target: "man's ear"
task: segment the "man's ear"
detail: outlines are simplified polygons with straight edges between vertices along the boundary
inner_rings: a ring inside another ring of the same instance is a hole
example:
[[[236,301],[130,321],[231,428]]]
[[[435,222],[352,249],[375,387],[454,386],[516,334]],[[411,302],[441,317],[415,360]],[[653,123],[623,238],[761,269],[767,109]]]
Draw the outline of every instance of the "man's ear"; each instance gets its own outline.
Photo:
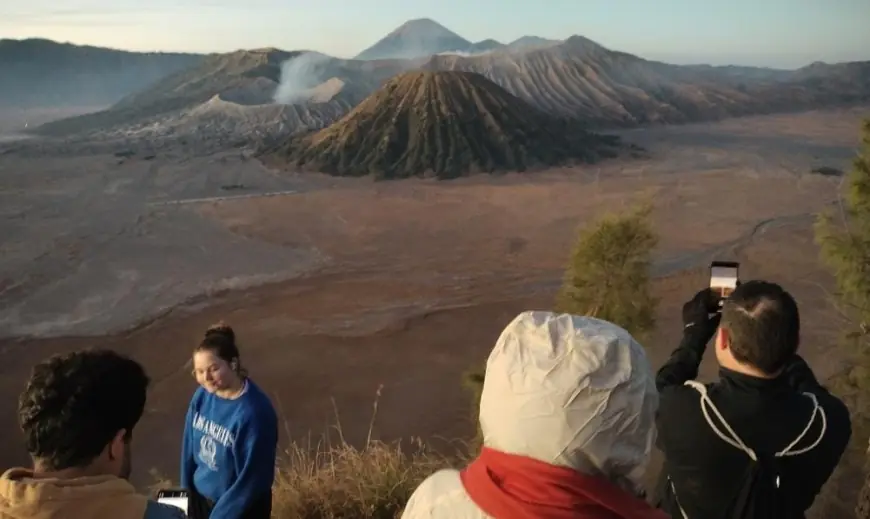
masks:
[[[126,437],[127,433],[126,429],[122,429],[116,433],[108,447],[108,454],[110,462],[119,459],[119,460],[124,458],[127,441]]]
[[[716,340],[716,348],[724,350],[730,348],[730,339],[728,333],[724,328],[721,327],[717,329]]]

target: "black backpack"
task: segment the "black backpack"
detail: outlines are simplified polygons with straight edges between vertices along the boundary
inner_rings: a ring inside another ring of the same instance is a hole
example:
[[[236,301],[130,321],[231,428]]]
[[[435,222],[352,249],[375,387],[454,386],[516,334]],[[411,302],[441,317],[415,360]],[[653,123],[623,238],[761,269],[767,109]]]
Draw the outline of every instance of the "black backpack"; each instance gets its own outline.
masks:
[[[686,385],[694,388],[699,392],[702,412],[711,429],[725,442],[746,453],[750,460],[742,482],[731,504],[721,517],[725,519],[780,519],[800,516],[799,511],[793,509],[787,498],[783,487],[786,483],[781,466],[781,458],[803,454],[815,448],[822,440],[826,431],[826,417],[815,396],[810,393],[804,393],[813,403],[813,411],[806,427],[794,441],[782,450],[774,454],[758,454],[744,443],[722,416],[707,394],[707,387],[696,381],[686,381]],[[815,442],[805,448],[795,449],[808,433],[816,419],[818,414],[821,418],[821,432]],[[677,502],[683,519],[690,519],[679,503],[678,497]],[[724,428],[724,432],[715,424],[710,411]],[[671,489],[676,499],[676,490],[671,482]]]

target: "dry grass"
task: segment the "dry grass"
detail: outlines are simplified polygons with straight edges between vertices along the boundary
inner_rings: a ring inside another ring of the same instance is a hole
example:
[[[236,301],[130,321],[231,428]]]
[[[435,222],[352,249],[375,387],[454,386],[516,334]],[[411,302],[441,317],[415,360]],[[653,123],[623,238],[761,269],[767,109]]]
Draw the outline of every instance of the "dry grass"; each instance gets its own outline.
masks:
[[[438,470],[452,466],[459,460],[434,452],[420,439],[413,439],[406,448],[399,442],[384,442],[373,439],[374,429],[382,387],[377,390],[365,443],[360,449],[345,441],[337,408],[333,400],[338,440],[335,444],[327,433],[315,446],[310,440],[305,444],[292,442],[279,463],[273,488],[273,518],[325,519],[354,518],[391,519],[399,516],[415,488],[427,477]]]
[[[425,479],[438,470],[457,466],[466,457],[461,453],[451,456],[436,452],[419,439],[412,439],[406,446],[399,442],[384,442],[373,439],[374,429],[381,389],[379,389],[373,405],[373,412],[367,437],[362,447],[357,447],[345,440],[337,411],[335,429],[339,440],[333,443],[331,434],[325,433],[317,443],[310,439],[303,443],[292,441],[277,461],[273,496],[272,517],[276,519],[391,519],[399,517],[414,490]],[[155,482],[148,489],[154,495],[161,489],[177,487],[176,483],[153,468],[150,473]]]
[[[359,449],[345,442],[323,448],[312,449],[294,444],[288,449],[286,459],[278,466],[273,493],[273,518],[329,519],[348,518],[362,518],[391,519],[399,516],[415,488],[428,476],[440,469],[452,466],[456,462],[431,450],[422,442],[416,439],[408,450],[398,443],[371,441]]]
[[[276,519],[391,519],[399,517],[415,488],[426,478],[438,470],[456,465],[461,458],[453,458],[434,452],[420,440],[414,440],[406,447],[397,442],[384,442],[371,440],[360,449],[341,440],[336,446],[324,441],[313,448],[309,445],[292,442],[277,465],[275,482],[273,488],[273,504],[272,517]],[[152,469],[155,483],[149,486],[150,493],[155,496],[158,490],[177,487],[176,482]]]

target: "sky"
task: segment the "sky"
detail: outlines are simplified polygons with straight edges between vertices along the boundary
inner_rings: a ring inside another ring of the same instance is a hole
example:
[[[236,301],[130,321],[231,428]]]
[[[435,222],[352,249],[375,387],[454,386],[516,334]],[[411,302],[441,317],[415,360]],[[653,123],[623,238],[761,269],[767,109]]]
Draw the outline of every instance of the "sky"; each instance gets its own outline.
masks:
[[[817,61],[837,62],[870,59],[870,0],[321,0],[39,0],[0,0],[0,38],[40,37],[61,41],[142,51],[224,52],[233,50],[268,47],[315,50],[338,57],[352,57],[407,20],[428,17],[471,41],[493,38],[506,43],[526,34],[561,39],[578,33],[612,49],[678,64],[697,63],[730,64],[795,68]]]

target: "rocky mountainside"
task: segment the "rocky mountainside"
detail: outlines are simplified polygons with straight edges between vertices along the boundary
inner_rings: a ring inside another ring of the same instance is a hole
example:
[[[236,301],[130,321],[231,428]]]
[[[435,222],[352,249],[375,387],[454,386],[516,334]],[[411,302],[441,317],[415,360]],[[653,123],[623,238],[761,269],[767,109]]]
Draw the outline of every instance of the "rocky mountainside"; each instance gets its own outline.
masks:
[[[48,123],[36,129],[36,134],[58,136],[84,132],[102,131],[152,122],[156,118],[191,110],[215,97],[237,105],[254,106],[276,104],[276,96],[286,98],[278,101],[304,104],[329,102],[338,107],[353,107],[388,78],[413,64],[400,61],[357,62],[337,59],[317,53],[299,51],[289,52],[276,49],[261,49],[208,56],[198,65],[170,76],[152,87],[126,97],[107,110]],[[324,99],[324,92],[329,92],[328,99]],[[326,113],[337,113],[331,109]]]
[[[646,60],[630,54],[610,50],[586,38],[574,36],[562,43],[544,48],[517,53],[497,52],[476,56],[442,55],[432,57],[421,68],[432,71],[447,70],[477,72],[533,105],[551,113],[578,117],[595,126],[632,126],[640,124],[677,123],[718,119],[726,117],[803,109],[835,104],[870,100],[870,62],[842,65],[827,65],[813,70],[783,71],[745,67],[711,67],[679,66]]]
[[[453,178],[475,172],[518,171],[580,162],[589,163],[618,155],[622,148],[618,138],[601,136],[586,132],[575,121],[558,118],[540,111],[478,74],[462,72],[408,72],[393,78],[344,117],[325,129],[304,135],[298,135],[267,154],[268,160],[290,168],[316,171],[343,176],[373,175],[388,179],[422,176]]]
[[[204,59],[202,55],[174,53],[143,53],[88,46],[81,46],[41,39],[10,40],[1,39],[0,47],[0,106],[22,108],[33,107],[94,106],[107,106],[134,92],[141,90],[176,72],[196,65]]]
[[[206,56],[194,65],[125,98],[105,111],[48,123],[33,131],[42,135],[64,136],[76,133],[147,127],[160,134],[169,131],[164,122],[172,120],[172,128],[199,128],[199,124],[178,123],[196,107],[214,98],[236,105],[228,114],[246,112],[238,106],[294,105],[296,116],[262,124],[292,132],[330,124],[395,75],[412,70],[477,72],[533,106],[560,117],[575,117],[594,129],[703,121],[735,116],[770,113],[870,102],[870,62],[833,64],[815,63],[796,71],[736,66],[717,67],[704,65],[679,66],[648,60],[628,53],[611,50],[579,35],[560,41],[527,36],[505,45],[493,39],[472,43],[428,19],[408,22],[361,55],[365,57],[388,55],[423,55],[412,59],[377,59],[343,60],[314,52],[265,49]],[[241,118],[240,132],[249,132],[250,122],[263,120],[263,114],[287,113],[283,110],[256,110],[257,116]],[[234,114],[218,127],[229,129],[237,118]]]

